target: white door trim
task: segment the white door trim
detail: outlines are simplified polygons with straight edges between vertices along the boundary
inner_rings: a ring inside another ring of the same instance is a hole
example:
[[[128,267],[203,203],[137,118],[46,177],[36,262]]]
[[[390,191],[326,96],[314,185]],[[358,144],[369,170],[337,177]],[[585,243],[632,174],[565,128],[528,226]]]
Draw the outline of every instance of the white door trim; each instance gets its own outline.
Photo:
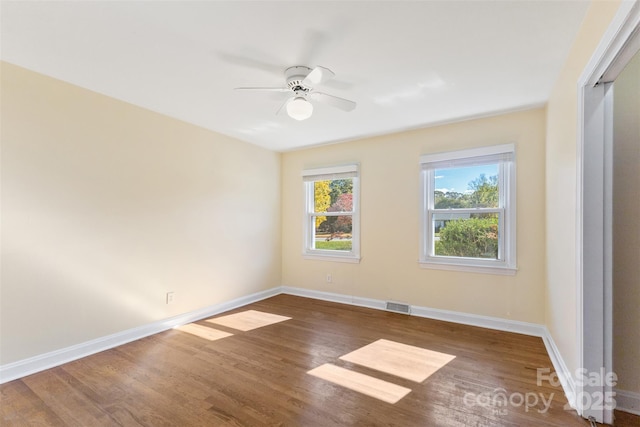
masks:
[[[615,78],[637,50],[640,24],[640,0],[622,1],[616,15],[578,81],[577,201],[576,243],[577,253],[577,332],[578,366],[588,372],[612,371],[612,281],[611,277],[612,241],[611,237],[612,205],[611,174],[613,165],[611,152],[612,144],[612,86],[609,82]],[[586,418],[592,416],[599,422],[611,424],[613,420],[613,408],[607,405],[596,407],[588,404],[596,398],[610,396],[611,388],[604,383],[597,386],[578,384],[576,386],[576,399],[573,403],[579,414]],[[607,84],[601,80],[603,76],[608,77]]]

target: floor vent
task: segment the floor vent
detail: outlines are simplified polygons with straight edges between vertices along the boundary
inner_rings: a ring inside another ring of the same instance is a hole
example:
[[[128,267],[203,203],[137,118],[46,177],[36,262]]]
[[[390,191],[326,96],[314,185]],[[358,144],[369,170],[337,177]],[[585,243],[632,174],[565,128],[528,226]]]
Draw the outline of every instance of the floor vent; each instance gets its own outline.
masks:
[[[407,304],[400,303],[394,302],[386,302],[386,310],[398,313],[406,314],[410,314],[410,306]]]

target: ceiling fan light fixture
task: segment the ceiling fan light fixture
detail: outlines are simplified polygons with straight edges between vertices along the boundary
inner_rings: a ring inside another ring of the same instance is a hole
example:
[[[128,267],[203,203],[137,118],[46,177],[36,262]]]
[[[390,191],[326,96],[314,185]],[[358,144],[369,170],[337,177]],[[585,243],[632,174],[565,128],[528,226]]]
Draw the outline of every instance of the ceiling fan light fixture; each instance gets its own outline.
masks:
[[[307,119],[312,116],[313,109],[313,105],[304,98],[302,97],[296,97],[291,101],[287,104],[286,109],[289,116],[294,119],[299,120],[303,120]]]

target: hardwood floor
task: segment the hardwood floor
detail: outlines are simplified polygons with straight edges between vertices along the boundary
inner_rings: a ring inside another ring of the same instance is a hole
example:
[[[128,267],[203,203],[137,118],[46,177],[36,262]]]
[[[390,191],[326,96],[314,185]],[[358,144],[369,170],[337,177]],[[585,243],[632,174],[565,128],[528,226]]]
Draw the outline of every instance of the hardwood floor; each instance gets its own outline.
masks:
[[[253,310],[292,318],[256,329],[241,331],[204,320],[196,323],[234,335],[212,340],[176,329],[152,336],[0,386],[2,426],[323,426],[589,426],[575,412],[562,409],[566,401],[561,389],[548,383],[537,384],[537,368],[553,368],[541,339],[537,338],[286,295],[280,295],[224,314]],[[359,365],[339,358],[381,339],[456,356],[420,383]],[[412,390],[394,405],[306,373],[325,364],[329,364]],[[512,404],[490,406],[491,399],[502,390]],[[551,403],[547,411],[541,398]]]
[[[640,416],[616,410],[614,410],[614,427],[640,427]]]

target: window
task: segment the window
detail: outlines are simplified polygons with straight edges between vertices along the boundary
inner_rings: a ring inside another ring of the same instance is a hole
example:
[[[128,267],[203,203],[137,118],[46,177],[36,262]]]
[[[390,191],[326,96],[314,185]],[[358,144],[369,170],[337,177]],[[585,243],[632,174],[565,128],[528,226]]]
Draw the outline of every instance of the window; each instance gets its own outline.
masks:
[[[420,261],[423,267],[504,274],[515,274],[516,258],[515,231],[515,181],[514,144],[509,144],[445,153],[425,155],[420,158],[422,187]]]
[[[302,171],[305,191],[304,246],[304,256],[310,258],[349,262],[359,262],[359,218],[358,195],[359,190],[358,169],[357,165],[342,166]]]

